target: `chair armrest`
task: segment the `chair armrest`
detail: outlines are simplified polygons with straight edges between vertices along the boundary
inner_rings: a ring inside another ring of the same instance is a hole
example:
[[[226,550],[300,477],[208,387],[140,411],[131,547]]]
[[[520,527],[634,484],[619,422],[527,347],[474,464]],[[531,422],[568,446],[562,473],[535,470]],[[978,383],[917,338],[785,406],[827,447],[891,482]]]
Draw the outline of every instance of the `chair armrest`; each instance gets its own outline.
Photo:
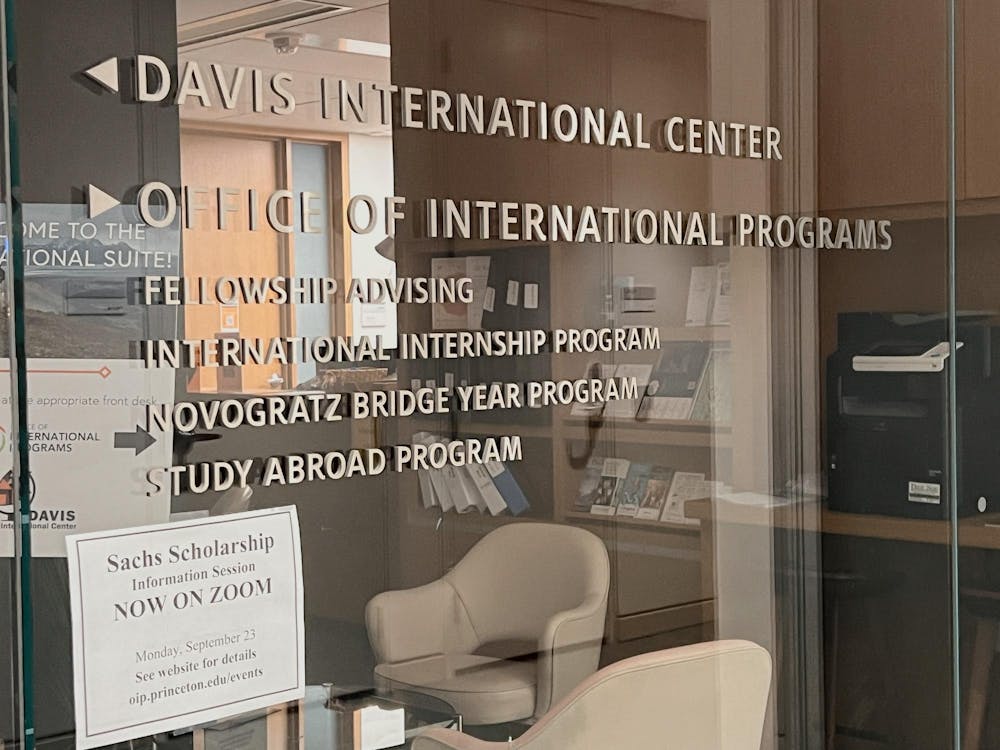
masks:
[[[413,741],[412,750],[493,750],[507,747],[507,742],[501,743],[485,742],[469,735],[452,730],[440,728],[433,728],[419,735]]]
[[[548,620],[539,642],[538,676],[535,717],[541,716],[557,702],[597,669],[599,662],[607,609],[608,593],[588,596],[579,607],[557,613]]]
[[[411,589],[385,592],[373,597],[366,606],[365,618],[369,639],[379,663],[395,663],[432,655],[445,653],[445,639],[449,631],[449,622],[454,611],[455,597],[454,589],[441,579],[426,585]]]

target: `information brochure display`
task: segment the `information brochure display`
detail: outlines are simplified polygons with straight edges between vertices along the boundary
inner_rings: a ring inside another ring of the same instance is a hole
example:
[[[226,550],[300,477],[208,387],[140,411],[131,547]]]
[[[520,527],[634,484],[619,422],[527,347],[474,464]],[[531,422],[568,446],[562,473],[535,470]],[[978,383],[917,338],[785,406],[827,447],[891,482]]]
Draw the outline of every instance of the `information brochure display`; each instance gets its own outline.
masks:
[[[66,538],[71,594],[77,748],[92,748],[202,723],[296,699],[304,696],[303,594],[299,529],[295,507],[286,507],[144,527],[75,535]]]

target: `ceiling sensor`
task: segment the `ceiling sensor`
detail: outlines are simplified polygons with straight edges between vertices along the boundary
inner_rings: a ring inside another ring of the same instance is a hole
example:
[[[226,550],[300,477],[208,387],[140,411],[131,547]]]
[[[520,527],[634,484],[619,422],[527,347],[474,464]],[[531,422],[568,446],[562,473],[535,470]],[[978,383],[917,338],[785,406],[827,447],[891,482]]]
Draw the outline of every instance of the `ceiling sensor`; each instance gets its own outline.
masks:
[[[303,35],[297,32],[291,31],[280,31],[266,33],[264,38],[272,43],[276,54],[281,55],[293,55],[298,51]]]
[[[243,38],[263,38],[265,32],[277,31],[322,20],[350,10],[347,6],[328,0],[268,0],[231,12],[213,15],[186,23],[178,27],[178,47],[185,51]]]

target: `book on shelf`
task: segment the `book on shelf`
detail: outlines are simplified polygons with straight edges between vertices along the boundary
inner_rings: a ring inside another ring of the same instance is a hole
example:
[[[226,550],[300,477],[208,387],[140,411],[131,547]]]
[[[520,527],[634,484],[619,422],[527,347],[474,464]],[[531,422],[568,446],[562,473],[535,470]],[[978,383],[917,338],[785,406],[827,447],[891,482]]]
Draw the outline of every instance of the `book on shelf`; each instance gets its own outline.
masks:
[[[615,515],[620,487],[628,473],[630,462],[626,459],[605,457],[602,464],[602,471],[590,510],[591,514],[602,515]]]
[[[638,511],[644,495],[647,483],[652,467],[648,464],[634,462],[630,464],[628,472],[619,490],[619,497],[615,515],[631,517],[635,517]]]
[[[690,416],[690,420],[709,422],[718,425],[730,425],[732,420],[732,363],[731,350],[727,348],[715,348],[711,352],[693,402]]]
[[[584,476],[578,490],[578,496],[574,504],[574,510],[580,512],[589,512],[596,498],[596,493],[603,473],[604,457],[592,454],[589,459],[584,472]]]
[[[685,325],[691,327],[729,325],[731,320],[731,286],[730,263],[725,262],[712,265],[692,267],[691,271],[685,320]]]
[[[470,512],[479,508],[478,499],[478,491],[461,467],[448,464],[441,469],[456,511],[460,513]]]
[[[446,512],[455,508],[455,504],[443,473],[440,469],[420,469],[429,475],[430,481],[434,491],[434,497],[437,504],[442,510]]]
[[[418,469],[418,474],[424,507],[431,507],[438,506],[445,512],[455,508],[456,504],[452,497],[446,478],[442,469]],[[412,439],[415,444],[431,444],[435,439],[430,433],[418,432],[413,435]],[[430,492],[426,492],[429,488]]]
[[[652,466],[644,484],[642,495],[636,514],[636,518],[650,520],[660,520],[662,512],[666,502],[674,472],[671,468],[660,466]]]
[[[674,473],[660,520],[688,524],[698,524],[697,519],[688,519],[684,512],[684,506],[687,501],[709,496],[712,488],[710,483],[706,481],[704,473],[679,471]]]
[[[417,472],[422,501],[424,508],[430,508],[439,505],[428,471],[420,468]]]
[[[650,420],[690,420],[697,390],[704,374],[710,351],[710,344],[703,342],[666,342],[662,344],[660,359],[656,366],[652,369],[638,413],[639,418]]]
[[[619,399],[608,401],[604,408],[604,416],[621,419],[632,419],[636,417],[650,378],[653,367],[647,364],[619,364],[615,370],[614,375],[616,379],[635,378],[639,396],[629,399]]]

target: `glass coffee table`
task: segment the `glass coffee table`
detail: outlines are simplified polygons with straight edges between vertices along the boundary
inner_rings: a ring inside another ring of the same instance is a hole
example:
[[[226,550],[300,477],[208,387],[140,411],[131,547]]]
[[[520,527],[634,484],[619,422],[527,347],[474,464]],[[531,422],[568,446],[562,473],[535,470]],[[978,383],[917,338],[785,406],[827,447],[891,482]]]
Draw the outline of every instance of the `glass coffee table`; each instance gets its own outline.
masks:
[[[387,691],[331,685],[307,686],[305,698],[302,702],[304,741],[304,750],[360,750],[369,746],[358,735],[358,711],[375,706],[385,710],[403,710],[405,743],[391,746],[395,748],[409,748],[413,738],[433,727],[443,727],[462,730],[462,718],[451,705],[442,700],[419,693],[397,690]]]

